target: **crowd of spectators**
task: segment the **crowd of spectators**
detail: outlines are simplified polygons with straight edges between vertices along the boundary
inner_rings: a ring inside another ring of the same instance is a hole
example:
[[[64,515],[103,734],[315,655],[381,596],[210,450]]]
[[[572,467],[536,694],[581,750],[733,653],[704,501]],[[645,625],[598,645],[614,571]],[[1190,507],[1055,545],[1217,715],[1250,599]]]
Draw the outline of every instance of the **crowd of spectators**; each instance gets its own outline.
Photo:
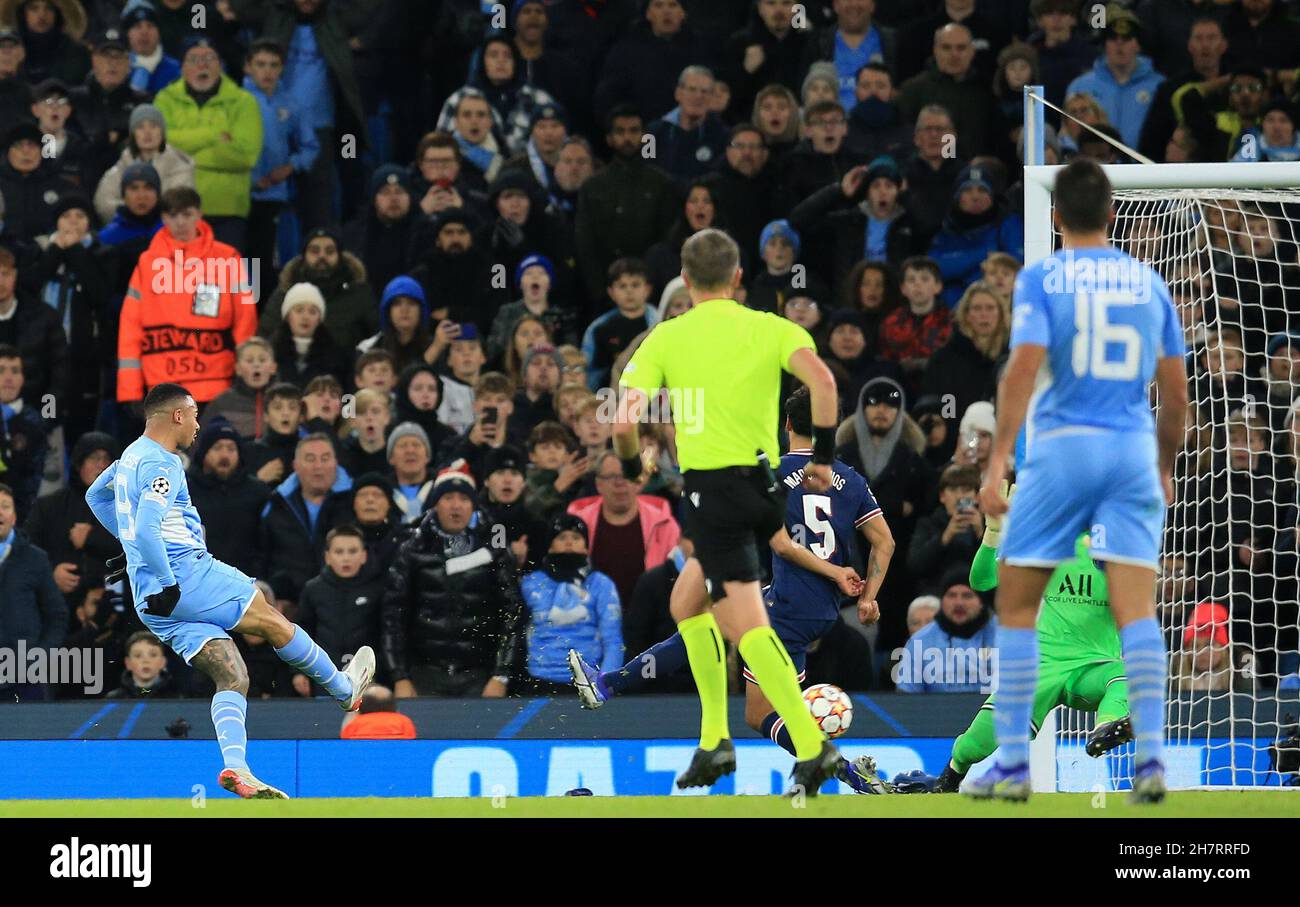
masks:
[[[681,242],[706,226],[731,232],[745,257],[740,301],[804,325],[836,375],[841,395],[840,457],[868,478],[898,545],[869,638],[876,663],[828,681],[888,685],[888,654],[934,621],[950,640],[994,639],[993,603],[961,582],[983,530],[976,495],[995,426],[991,404],[1010,335],[1010,292],[1022,260],[1022,87],[1042,83],[1049,108],[1046,159],[1130,160],[1099,132],[1157,161],[1299,161],[1300,3],[1283,0],[1141,0],[1103,5],[1072,0],[611,0],[0,0],[0,645],[99,645],[123,680],[115,696],[201,694],[203,681],[139,628],[123,585],[104,582],[104,560],[120,549],[85,506],[83,491],[142,429],[140,402],[151,385],[177,380],[201,403],[202,432],[185,459],[211,553],[248,573],[338,661],[366,643],[381,653],[380,677],[396,696],[555,693],[570,646],[606,669],[670,631],[667,590],[692,542],[681,535],[681,479],[670,421],[645,426],[646,483],[627,482],[610,450],[609,388],[644,334],[692,305],[679,276]],[[1294,213],[1278,204],[1222,200],[1205,207],[1203,255],[1164,256],[1157,218],[1125,220],[1118,242],[1163,269],[1183,313],[1197,386],[1159,599],[1186,689],[1219,689],[1294,673],[1300,545],[1296,407],[1300,296]],[[310,685],[243,640],[255,695],[311,696]],[[834,634],[813,660],[847,666],[862,637]],[[9,687],[2,695],[45,699],[49,689]]]

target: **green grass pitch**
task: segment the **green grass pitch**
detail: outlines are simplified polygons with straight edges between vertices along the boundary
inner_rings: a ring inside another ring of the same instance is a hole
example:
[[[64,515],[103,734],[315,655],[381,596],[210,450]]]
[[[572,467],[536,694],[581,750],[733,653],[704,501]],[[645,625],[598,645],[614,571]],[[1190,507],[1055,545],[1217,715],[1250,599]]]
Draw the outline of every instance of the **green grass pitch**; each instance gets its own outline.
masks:
[[[201,809],[186,800],[100,800],[0,801],[0,818],[58,817],[67,818],[237,818],[241,817],[292,818],[359,817],[394,818],[801,818],[1131,818],[1300,817],[1300,791],[1173,792],[1161,806],[1130,807],[1125,793],[1091,794],[1036,794],[1027,805],[972,801],[959,795],[825,796],[795,804],[780,797],[740,796],[662,797],[566,797],[427,799],[402,798],[304,799],[285,801],[208,800]]]

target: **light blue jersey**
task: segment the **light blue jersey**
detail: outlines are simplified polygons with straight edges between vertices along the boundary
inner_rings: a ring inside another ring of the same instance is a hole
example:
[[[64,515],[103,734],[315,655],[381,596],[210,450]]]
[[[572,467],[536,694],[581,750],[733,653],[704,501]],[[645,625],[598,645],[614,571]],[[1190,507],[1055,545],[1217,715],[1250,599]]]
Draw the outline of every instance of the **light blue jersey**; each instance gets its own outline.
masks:
[[[1164,281],[1153,269],[1115,248],[1061,250],[1021,271],[1015,284],[1011,346],[1043,345],[1048,351],[1029,409],[1024,461],[999,556],[1015,566],[1051,567],[1072,557],[1078,534],[1089,532],[1094,559],[1155,567],[1158,558],[1165,511],[1149,392],[1159,359],[1185,355],[1181,326]]]
[[[1116,248],[1062,250],[1021,270],[1015,283],[1011,345],[1034,344],[1047,347],[1047,359],[1028,414],[1029,441],[1059,429],[1085,426],[1122,431],[1153,431],[1148,391],[1159,358],[1185,354],[1181,325],[1164,281],[1152,268]]]
[[[99,521],[121,541],[137,612],[144,624],[188,662],[210,639],[229,638],[225,631],[237,625],[251,603],[255,590],[251,577],[211,557],[206,548],[202,523],[191,499],[180,457],[143,435],[124,450],[121,458],[109,466],[88,490],[85,497]],[[166,617],[142,612],[148,597],[171,585],[180,585],[181,596],[173,613]]]

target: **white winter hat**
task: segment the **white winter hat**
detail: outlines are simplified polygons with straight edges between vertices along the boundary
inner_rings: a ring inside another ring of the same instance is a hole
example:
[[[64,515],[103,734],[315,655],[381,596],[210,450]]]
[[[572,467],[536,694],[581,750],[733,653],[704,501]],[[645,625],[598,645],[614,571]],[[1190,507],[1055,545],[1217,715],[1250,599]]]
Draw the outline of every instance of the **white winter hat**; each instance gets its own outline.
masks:
[[[290,287],[283,298],[280,311],[283,320],[296,305],[307,304],[316,306],[323,321],[325,316],[326,306],[325,301],[319,289],[313,284],[306,282],[299,282]]]
[[[970,404],[962,417],[959,428],[960,433],[964,433],[971,429],[986,432],[991,435],[996,433],[996,419],[993,404],[986,401],[978,401]]]

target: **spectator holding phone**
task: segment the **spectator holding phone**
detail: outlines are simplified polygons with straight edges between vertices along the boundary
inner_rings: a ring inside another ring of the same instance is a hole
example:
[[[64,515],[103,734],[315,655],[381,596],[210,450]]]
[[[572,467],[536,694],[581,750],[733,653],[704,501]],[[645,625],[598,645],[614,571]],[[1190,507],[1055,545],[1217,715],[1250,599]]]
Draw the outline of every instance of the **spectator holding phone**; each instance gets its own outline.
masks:
[[[393,356],[395,371],[399,373],[408,365],[424,361],[426,352],[436,342],[430,323],[430,311],[423,286],[409,276],[402,275],[392,279],[384,288],[380,305],[380,331],[356,345],[361,354],[376,348],[386,350]]]
[[[916,524],[908,555],[908,568],[914,577],[924,578],[944,575],[952,570],[968,570],[982,537],[984,525],[978,504],[980,476],[977,466],[951,465],[941,474],[939,482],[939,506],[929,515],[921,518]]]
[[[435,347],[444,335],[450,338],[447,348],[445,371],[442,375],[443,396],[437,412],[439,420],[458,433],[464,433],[474,422],[474,388],[486,363],[482,340],[475,324],[444,321],[439,324]]]
[[[526,438],[520,438],[518,429],[513,422],[515,385],[509,377],[499,372],[489,372],[482,375],[474,385],[474,422],[466,432],[444,444],[437,457],[439,463],[446,464],[459,459],[465,460],[468,470],[480,484],[484,477],[484,459],[489,451],[510,443],[522,447]]]
[[[568,505],[578,496],[588,469],[588,460],[584,451],[572,449],[572,437],[564,426],[554,421],[546,421],[537,425],[530,433],[528,441],[529,466],[527,471],[525,505],[529,513],[537,519],[548,523],[563,514]]]

